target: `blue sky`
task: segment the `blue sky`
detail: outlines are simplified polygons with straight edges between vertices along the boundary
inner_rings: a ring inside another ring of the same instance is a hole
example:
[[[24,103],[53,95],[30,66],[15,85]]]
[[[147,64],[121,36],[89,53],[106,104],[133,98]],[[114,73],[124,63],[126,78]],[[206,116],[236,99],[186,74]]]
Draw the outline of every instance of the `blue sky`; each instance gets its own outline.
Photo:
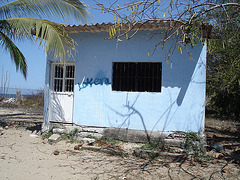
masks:
[[[38,47],[38,44],[35,44],[29,40],[22,42],[15,42],[18,47],[22,52],[26,58],[28,66],[28,72],[27,79],[24,78],[22,74],[18,71],[16,71],[16,68],[9,55],[4,50],[0,49],[0,73],[1,78],[0,88],[2,85],[2,74],[8,73],[9,81],[9,88],[33,89],[43,89],[44,87],[45,77],[46,55],[43,49]],[[104,13],[100,10],[95,10],[91,8],[87,8],[91,15],[91,17],[87,23],[92,24],[107,22],[114,22],[114,17],[108,13]],[[109,0],[96,0],[104,4],[108,8],[112,3],[117,1]],[[91,6],[96,6],[96,2],[93,0],[83,0],[81,1]],[[55,22],[74,25],[73,24],[79,25],[79,23],[67,22],[59,22],[59,19],[49,19]],[[120,6],[130,1],[131,0],[120,0],[117,2]],[[163,5],[163,9],[168,4]]]
[[[8,53],[1,49],[0,50],[0,54],[1,58],[0,63],[0,70],[1,82],[0,86],[1,88],[2,82],[2,74],[4,74],[8,73],[9,81],[9,88],[33,89],[44,89],[45,75],[46,56],[44,51],[43,48],[39,48],[38,44],[35,45],[35,43],[29,40],[26,41],[22,42],[15,42],[26,58],[27,59],[28,69],[28,73],[27,78],[26,80],[20,72],[21,71],[16,71],[16,68],[10,57]],[[104,14],[99,11],[94,10],[92,9],[88,9],[91,13],[91,18],[88,23],[91,24],[113,21],[113,17],[108,14],[104,13]],[[93,0],[86,0],[84,1],[90,5],[94,5],[94,4]],[[105,0],[101,2],[107,2],[105,3],[112,2],[109,0]]]

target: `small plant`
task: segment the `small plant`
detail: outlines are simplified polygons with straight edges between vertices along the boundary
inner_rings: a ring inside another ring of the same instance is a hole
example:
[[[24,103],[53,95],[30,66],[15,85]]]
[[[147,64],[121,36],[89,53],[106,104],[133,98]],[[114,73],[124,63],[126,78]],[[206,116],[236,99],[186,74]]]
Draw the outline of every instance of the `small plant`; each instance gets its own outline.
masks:
[[[65,134],[61,135],[61,140],[66,140],[71,143],[78,142],[78,140],[76,138],[76,134],[78,133],[78,129],[76,127],[75,129],[68,133],[63,133]]]
[[[158,141],[150,141],[144,144],[139,148],[138,149],[145,151],[147,151],[142,155],[140,155],[141,158],[154,160],[156,158],[159,156],[158,153],[153,152],[156,151],[163,151],[164,147],[162,142]]]
[[[107,144],[115,144],[113,145],[119,144],[122,142],[119,140],[113,139],[115,138],[105,137],[104,136],[102,137],[95,142],[101,142]]]
[[[203,142],[204,140],[200,137],[198,133],[194,132],[190,132],[186,133],[185,150],[186,153],[189,154],[193,154],[194,158],[196,158],[203,157],[205,153],[203,146]]]
[[[91,135],[88,135],[84,137],[87,138],[98,140],[99,138],[96,137]]]
[[[46,134],[42,135],[42,139],[45,140],[43,139],[47,139],[54,133],[51,131],[47,132]]]
[[[140,149],[145,150],[156,150],[158,151],[161,150],[159,151],[163,150],[163,144],[161,142],[155,141],[150,141],[144,144],[144,145],[140,147]]]

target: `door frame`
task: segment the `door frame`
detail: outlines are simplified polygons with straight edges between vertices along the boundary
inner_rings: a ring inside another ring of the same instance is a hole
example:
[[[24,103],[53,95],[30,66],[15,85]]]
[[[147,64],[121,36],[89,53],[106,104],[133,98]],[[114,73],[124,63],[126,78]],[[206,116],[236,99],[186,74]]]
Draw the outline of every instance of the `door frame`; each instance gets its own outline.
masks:
[[[74,98],[74,94],[75,76],[76,68],[75,64],[77,64],[74,62],[51,62],[50,67],[50,72],[49,97],[49,111],[48,115],[50,118],[50,122],[57,122],[72,123],[73,121],[73,112]],[[53,110],[52,101],[52,97],[53,95],[57,95],[59,94],[69,96],[73,96],[72,105],[71,119],[70,121],[66,121],[58,119],[52,119]],[[58,66],[62,66],[63,68],[63,77],[58,79],[62,79],[63,83],[62,84],[62,91],[55,91],[54,88],[54,82],[56,78],[55,75],[55,67]],[[74,69],[73,78],[66,78],[66,67],[68,66],[74,66]],[[72,89],[72,91],[67,91],[65,90],[65,86],[66,80],[70,80],[69,79],[73,80]]]

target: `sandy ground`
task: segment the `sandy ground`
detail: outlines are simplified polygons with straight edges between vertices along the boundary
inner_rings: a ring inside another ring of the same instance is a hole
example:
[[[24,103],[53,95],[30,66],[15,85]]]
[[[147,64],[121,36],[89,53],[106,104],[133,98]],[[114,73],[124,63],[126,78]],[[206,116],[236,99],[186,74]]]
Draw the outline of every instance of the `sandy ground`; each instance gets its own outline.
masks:
[[[0,137],[0,179],[21,180],[26,180],[30,179],[41,180],[51,179],[62,180],[73,179],[71,180],[106,179],[125,179],[132,180],[145,179],[149,180],[154,179],[208,179],[240,179],[240,169],[239,165],[223,160],[210,160],[206,162],[194,162],[178,160],[168,160],[161,157],[153,161],[138,158],[131,155],[127,157],[111,156],[105,153],[86,150],[73,150],[76,144],[72,144],[62,141],[55,144],[50,144],[45,140],[43,140],[37,131],[27,127],[14,125],[6,129]],[[12,110],[0,109],[0,117],[2,122],[5,119],[11,120],[11,117],[16,118],[17,114],[24,118],[23,113]],[[56,155],[52,154],[55,150],[59,150],[60,154]],[[29,113],[25,113],[25,117],[29,117]],[[33,118],[34,122],[38,122],[39,121]],[[32,122],[30,117],[28,120]],[[221,171],[223,167],[225,171]]]

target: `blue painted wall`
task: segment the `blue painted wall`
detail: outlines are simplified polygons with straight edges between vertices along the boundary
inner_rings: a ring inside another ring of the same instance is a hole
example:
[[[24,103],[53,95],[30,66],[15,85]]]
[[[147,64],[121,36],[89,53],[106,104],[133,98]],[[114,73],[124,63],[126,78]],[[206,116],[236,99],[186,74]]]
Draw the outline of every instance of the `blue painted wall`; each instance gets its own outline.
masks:
[[[165,52],[159,50],[149,57],[146,50],[153,48],[158,39],[148,40],[152,32],[147,31],[138,33],[131,41],[125,40],[118,42],[115,40],[103,40],[109,35],[103,32],[99,33],[85,33],[73,34],[72,36],[79,45],[76,57],[76,69],[73,122],[82,125],[116,127],[121,127],[133,129],[144,129],[144,125],[147,130],[174,131],[198,131],[203,129],[204,125],[206,69],[206,47],[201,45],[194,47],[192,56],[196,61],[189,61],[189,57],[187,53],[183,53],[177,52],[170,57],[173,62],[173,68],[171,69],[169,64],[164,61]],[[112,69],[112,62],[162,62],[162,93],[134,92],[120,92],[112,91],[111,87]]]
[[[152,49],[159,39],[148,40],[152,33],[151,31],[144,31],[139,33],[130,41],[123,39],[122,43],[115,40],[103,40],[109,35],[105,32],[95,33],[80,33],[71,35],[78,44],[77,51],[75,58],[76,63],[74,103],[73,122],[82,125],[112,127],[120,127],[133,129],[161,131],[201,131],[204,126],[206,69],[206,47],[199,44],[192,49],[192,56],[196,61],[190,60],[188,54],[183,51],[183,54],[177,52],[170,57],[173,62],[172,70],[168,63],[164,61],[165,53],[159,48],[153,55],[147,56],[147,50]],[[162,92],[158,93],[138,92],[120,92],[112,91],[111,85],[112,77],[112,62],[149,62],[162,62]],[[171,41],[166,47],[172,45]]]

